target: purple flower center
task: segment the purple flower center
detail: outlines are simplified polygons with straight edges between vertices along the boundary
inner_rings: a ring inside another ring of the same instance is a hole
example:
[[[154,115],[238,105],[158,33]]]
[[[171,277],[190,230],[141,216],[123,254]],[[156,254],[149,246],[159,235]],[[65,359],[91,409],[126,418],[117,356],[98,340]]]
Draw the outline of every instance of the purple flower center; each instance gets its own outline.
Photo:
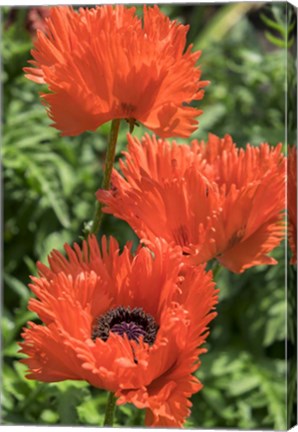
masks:
[[[146,332],[143,327],[142,327],[138,325],[133,322],[126,322],[124,321],[119,324],[117,324],[113,325],[113,326],[110,331],[111,331],[118,334],[121,336],[123,336],[125,332],[128,338],[128,339],[138,341],[139,337],[142,336],[146,336]]]
[[[94,340],[98,337],[105,341],[109,338],[110,331],[123,337],[125,333],[129,340],[133,340],[138,342],[140,337],[142,337],[144,341],[150,345],[153,345],[159,327],[153,317],[149,314],[144,312],[143,308],[138,308],[130,309],[130,307],[125,307],[121,306],[110,310],[105,314],[97,317],[92,328],[92,339]]]

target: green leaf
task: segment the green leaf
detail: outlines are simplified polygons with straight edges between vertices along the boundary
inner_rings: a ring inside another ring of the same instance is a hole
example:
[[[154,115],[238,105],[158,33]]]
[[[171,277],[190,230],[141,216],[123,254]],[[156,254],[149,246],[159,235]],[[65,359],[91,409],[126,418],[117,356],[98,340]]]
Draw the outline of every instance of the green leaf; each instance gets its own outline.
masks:
[[[276,37],[267,31],[265,33],[266,38],[273,44],[281,48],[285,48],[286,46],[286,40],[284,39],[280,39]]]
[[[61,224],[66,228],[70,227],[70,222],[69,217],[67,213],[67,209],[62,197],[59,196],[53,188],[49,180],[44,176],[42,171],[33,163],[27,158],[27,165],[30,173],[36,181],[38,181],[41,186],[42,192],[48,200]]]
[[[39,255],[39,260],[44,263],[47,263],[47,259],[50,252],[54,249],[63,249],[64,242],[65,243],[70,243],[72,240],[72,236],[70,232],[65,230],[63,230],[58,232],[54,232],[50,234],[40,243],[38,251]]]
[[[4,280],[7,285],[11,289],[21,298],[22,302],[22,304],[27,304],[30,297],[30,292],[28,288],[20,281],[13,276],[10,275],[6,273],[4,273]]]
[[[12,358],[19,357],[24,357],[23,355],[18,353],[18,352],[20,349],[20,347],[18,343],[17,342],[13,342],[4,349],[3,352],[4,357],[14,357]]]
[[[78,420],[77,408],[84,400],[89,394],[88,390],[85,382],[81,383],[69,382],[64,381],[62,386],[59,386],[60,390],[57,396],[57,408],[59,415],[60,419],[60,423],[66,425],[72,425],[77,424]]]
[[[226,5],[221,8],[209,22],[207,26],[201,32],[194,45],[194,49],[202,49],[206,48],[214,42],[222,41],[225,36],[230,32],[234,25],[238,23],[250,10],[256,9],[261,6],[257,4],[245,3],[233,3],[235,4]]]
[[[49,409],[46,409],[41,412],[40,418],[42,421],[43,422],[47,424],[54,424],[58,423],[59,418],[59,414],[54,411]]]
[[[9,315],[4,309],[4,313],[1,318],[1,327],[2,331],[3,339],[4,346],[7,346],[12,339],[13,339],[15,326],[14,325],[13,318],[9,316]]]
[[[90,425],[102,426],[104,419],[104,408],[102,405],[101,410],[96,400],[92,399],[88,399],[77,407],[77,411],[80,422],[80,423]]]
[[[238,378],[239,379],[233,380],[231,381],[229,386],[228,391],[231,396],[239,396],[243,395],[243,394],[251,391],[260,385],[260,380],[259,376],[250,375],[248,376],[243,376],[243,373],[241,373]]]
[[[282,35],[284,35],[284,30],[283,26],[279,23],[275,21],[274,21],[266,16],[266,15],[261,13],[260,16],[260,17],[267,26],[277,31]]]

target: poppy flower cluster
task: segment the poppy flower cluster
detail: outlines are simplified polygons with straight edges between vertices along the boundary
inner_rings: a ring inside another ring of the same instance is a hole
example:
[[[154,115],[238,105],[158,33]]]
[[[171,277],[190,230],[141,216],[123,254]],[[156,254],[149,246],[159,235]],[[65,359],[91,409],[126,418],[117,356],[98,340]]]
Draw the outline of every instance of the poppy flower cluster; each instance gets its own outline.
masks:
[[[200,355],[206,351],[202,346],[208,335],[208,324],[216,316],[217,291],[210,271],[206,272],[206,263],[214,259],[233,272],[240,273],[255,265],[277,263],[269,254],[281,241],[284,235],[285,181],[286,161],[280,144],[272,148],[266,143],[239,149],[228,134],[222,139],[210,134],[207,142],[175,143],[164,139],[171,137],[188,137],[198,126],[196,118],[202,112],[189,104],[203,98],[206,81],[200,81],[201,73],[197,63],[201,53],[185,47],[188,27],[168,18],[156,7],[143,7],[143,21],[137,16],[135,7],[115,6],[100,6],[76,11],[68,7],[51,7],[46,33],[38,32],[30,67],[25,68],[28,78],[37,83],[47,85],[49,92],[41,95],[55,127],[65,135],[77,135],[89,130],[93,131],[107,121],[125,119],[132,129],[139,121],[162,138],[147,135],[140,141],[129,134],[125,159],[119,161],[122,174],[113,169],[110,189],[97,191],[97,198],[104,207],[104,211],[128,222],[142,241],[135,254],[128,243],[121,253],[116,239],[103,237],[100,248],[95,237],[91,236],[81,245],[65,245],[66,257],[56,250],[49,255],[49,267],[38,262],[38,277],[32,277],[31,289],[36,297],[29,302],[29,309],[38,315],[43,324],[30,323],[24,331],[21,352],[27,356],[22,360],[28,367],[27,377],[46,382],[70,379],[87,381],[92,385],[114,393],[118,404],[133,403],[137,408],[146,409],[146,425],[181,427],[190,412],[190,396],[202,388],[200,381],[193,375],[200,365]]]
[[[233,272],[240,273],[253,266],[261,264],[276,264],[275,260],[268,255],[281,241],[284,235],[285,181],[286,160],[281,152],[282,144],[272,147],[265,143],[256,148],[247,144],[246,149],[238,149],[228,134],[222,139],[210,134],[207,143],[195,141],[190,146],[186,144],[178,145],[146,135],[141,142],[132,136],[128,136],[128,150],[120,164],[123,176],[114,170],[112,176],[112,187],[109,191],[101,190],[97,192],[97,198],[107,206],[103,210],[128,222],[142,240],[148,244],[156,237],[164,239],[171,244],[179,245],[186,257],[196,263],[204,263],[215,258],[223,265]]]

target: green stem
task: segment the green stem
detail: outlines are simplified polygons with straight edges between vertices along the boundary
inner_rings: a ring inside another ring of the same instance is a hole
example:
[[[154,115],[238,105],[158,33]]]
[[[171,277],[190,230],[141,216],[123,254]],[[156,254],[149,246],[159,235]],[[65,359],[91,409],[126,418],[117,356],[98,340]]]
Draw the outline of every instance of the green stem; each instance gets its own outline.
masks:
[[[220,272],[222,268],[222,266],[217,262],[213,268],[212,270],[213,274],[213,278],[215,281],[215,279],[218,275]]]
[[[105,417],[104,421],[103,426],[113,426],[113,422],[115,409],[116,399],[113,393],[111,391],[108,396],[108,398],[106,408]]]
[[[103,179],[101,186],[101,190],[102,189],[108,190],[110,185],[110,181],[113,165],[114,164],[116,145],[119,131],[120,123],[120,119],[114,119],[112,122],[111,127],[108,145],[106,153],[105,164],[105,169]],[[102,222],[103,214],[102,210],[103,204],[97,201],[96,204],[96,208],[91,229],[89,234],[97,234],[100,228],[101,222]]]

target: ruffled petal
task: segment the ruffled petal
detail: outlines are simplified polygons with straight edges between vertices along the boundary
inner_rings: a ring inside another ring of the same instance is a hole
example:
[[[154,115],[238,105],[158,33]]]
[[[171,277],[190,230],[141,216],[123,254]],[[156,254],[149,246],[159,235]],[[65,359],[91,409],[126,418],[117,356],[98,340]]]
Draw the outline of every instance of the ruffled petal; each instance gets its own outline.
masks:
[[[185,50],[188,27],[170,19],[161,13],[158,7],[144,7],[144,23],[135,15],[136,9],[117,5],[84,9],[80,8],[78,12],[68,7],[59,7],[51,8],[50,16],[47,20],[47,33],[38,33],[29,67],[24,68],[28,78],[37,83],[48,84],[49,94],[41,94],[54,127],[62,131],[62,135],[77,135],[87,130],[93,131],[105,122],[117,118],[121,118],[141,122],[161,136],[189,136],[197,127],[196,117],[202,112],[189,106],[192,101],[202,99],[204,93],[202,89],[207,85],[207,81],[200,81],[201,71],[196,64],[201,52],[192,52],[190,47]]]

